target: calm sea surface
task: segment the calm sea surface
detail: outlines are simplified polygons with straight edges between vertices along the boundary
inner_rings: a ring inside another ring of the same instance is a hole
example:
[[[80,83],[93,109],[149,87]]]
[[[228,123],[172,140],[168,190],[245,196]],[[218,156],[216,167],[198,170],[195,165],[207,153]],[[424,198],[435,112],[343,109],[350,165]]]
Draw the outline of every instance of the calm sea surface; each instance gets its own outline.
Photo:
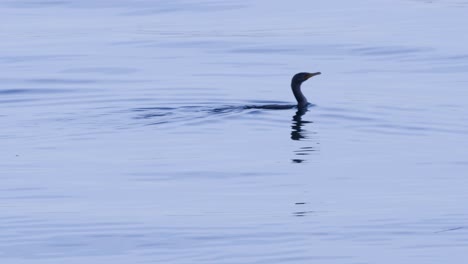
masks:
[[[0,262],[7,264],[198,263],[202,264],[277,263],[387,264],[402,263],[466,263],[468,253],[468,0],[389,0],[323,1],[209,0],[187,1],[0,0]],[[292,75],[300,71],[323,72],[305,83],[302,88],[312,105],[305,114],[291,110],[245,109],[248,105],[295,103],[289,86]]]

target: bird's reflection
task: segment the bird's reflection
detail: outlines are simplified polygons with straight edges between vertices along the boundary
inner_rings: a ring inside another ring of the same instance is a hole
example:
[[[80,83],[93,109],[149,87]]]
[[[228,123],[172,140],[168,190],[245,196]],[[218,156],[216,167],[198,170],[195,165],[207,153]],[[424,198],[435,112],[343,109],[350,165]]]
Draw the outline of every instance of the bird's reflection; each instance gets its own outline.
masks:
[[[292,117],[291,134],[291,139],[295,141],[304,141],[304,142],[308,141],[310,133],[304,128],[306,124],[313,122],[311,121],[303,120],[303,116],[305,115],[308,110],[306,109],[298,109],[297,113]],[[299,156],[292,159],[292,163],[301,163],[306,161],[305,156],[309,155],[311,152],[316,151],[316,147],[310,146],[303,146],[293,152],[297,156]]]
[[[302,120],[302,118],[308,110],[306,109],[299,109],[293,117],[292,120],[292,124],[291,129],[292,127],[291,135],[291,139],[294,140],[299,140],[306,139],[305,132],[304,134],[303,127],[304,125],[312,122],[308,121]]]

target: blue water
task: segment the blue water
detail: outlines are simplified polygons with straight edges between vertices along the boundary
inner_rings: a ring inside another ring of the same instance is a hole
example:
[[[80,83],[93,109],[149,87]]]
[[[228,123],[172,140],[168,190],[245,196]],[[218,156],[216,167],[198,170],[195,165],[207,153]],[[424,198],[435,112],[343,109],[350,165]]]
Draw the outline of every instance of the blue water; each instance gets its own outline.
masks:
[[[468,256],[468,212],[465,202],[468,198],[468,90],[468,38],[466,33],[468,1],[367,0],[347,1],[148,1],[67,1],[4,0],[0,2],[0,181],[0,262],[12,264],[113,263],[309,263],[357,264],[372,263],[462,263]],[[274,110],[245,107],[295,103],[289,87],[292,75],[300,71],[323,72],[302,85],[311,105],[305,114],[294,109]]]

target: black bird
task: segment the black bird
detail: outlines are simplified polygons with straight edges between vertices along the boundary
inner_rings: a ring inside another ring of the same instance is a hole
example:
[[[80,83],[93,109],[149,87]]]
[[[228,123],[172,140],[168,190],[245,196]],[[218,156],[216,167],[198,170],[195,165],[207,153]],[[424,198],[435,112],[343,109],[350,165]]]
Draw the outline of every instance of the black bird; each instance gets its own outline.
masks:
[[[291,84],[292,91],[297,101],[297,104],[298,108],[303,108],[307,106],[308,102],[306,98],[303,94],[301,90],[301,84],[305,81],[314,76],[322,74],[320,73],[322,72],[311,73],[303,72],[295,74],[292,79]]]
[[[301,84],[310,78],[317,75],[321,75],[321,72],[310,73],[306,72],[302,72],[294,75],[291,81],[291,85],[292,91],[297,101],[297,105],[253,105],[245,106],[244,109],[269,109],[276,110],[297,108],[298,109],[306,109],[309,103],[304,95],[301,90]]]

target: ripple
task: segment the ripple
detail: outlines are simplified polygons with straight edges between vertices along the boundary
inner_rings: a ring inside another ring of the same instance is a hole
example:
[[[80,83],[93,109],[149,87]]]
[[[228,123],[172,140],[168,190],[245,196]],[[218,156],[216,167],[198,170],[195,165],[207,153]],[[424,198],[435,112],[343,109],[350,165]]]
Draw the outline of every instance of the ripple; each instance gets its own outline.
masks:
[[[356,116],[344,114],[322,114],[320,115],[321,117],[346,120],[353,121],[374,122],[378,120],[374,118],[360,116]]]
[[[432,49],[426,48],[414,47],[392,46],[384,46],[382,47],[376,46],[372,47],[366,47],[356,48],[349,50],[353,53],[355,53],[362,56],[381,56],[402,55],[415,54],[432,51]]]
[[[212,118],[225,119],[227,116],[242,115],[246,116],[251,115],[258,115],[268,111],[288,110],[295,109],[296,105],[241,105],[243,104],[235,105],[215,106],[209,105],[202,104],[198,105],[194,105],[174,107],[147,107],[130,109],[130,112],[135,112],[139,113],[134,119],[146,120],[150,121],[150,125],[175,124],[181,122],[185,122],[193,120],[199,120],[197,124],[204,124],[200,119],[210,119],[210,122],[215,122]],[[272,102],[270,101],[261,101],[264,102]]]
[[[90,73],[97,73],[107,75],[112,75],[129,74],[134,73],[140,71],[136,68],[118,67],[84,67],[82,68],[71,68],[61,71],[64,73],[85,73],[83,74]]]
[[[65,93],[74,92],[73,90],[69,89],[62,89],[42,88],[33,88],[27,89],[29,88],[20,89],[22,88],[18,88],[16,89],[0,89],[0,95],[4,95],[29,94],[48,94]]]
[[[54,61],[67,60],[80,57],[82,56],[77,55],[28,55],[30,56],[24,55],[18,55],[14,56],[0,56],[0,63],[19,63],[23,62],[44,61]]]

